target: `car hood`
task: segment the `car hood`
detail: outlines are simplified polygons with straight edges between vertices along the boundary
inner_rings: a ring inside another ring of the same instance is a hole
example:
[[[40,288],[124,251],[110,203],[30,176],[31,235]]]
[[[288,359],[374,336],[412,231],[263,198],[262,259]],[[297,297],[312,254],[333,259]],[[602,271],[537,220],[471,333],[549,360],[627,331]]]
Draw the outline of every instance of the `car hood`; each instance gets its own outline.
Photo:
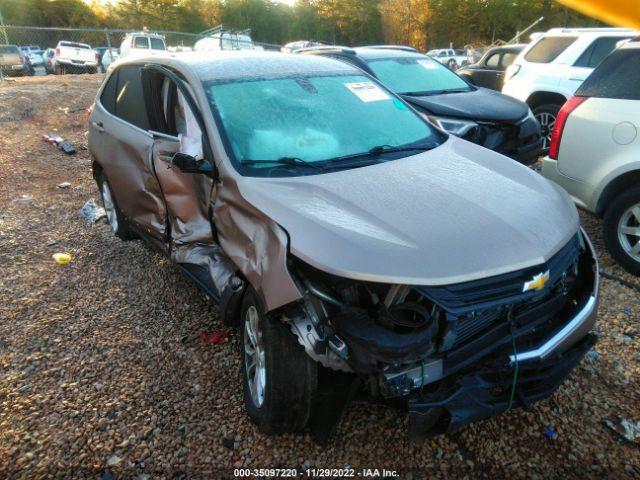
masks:
[[[500,274],[544,263],[575,234],[579,226],[577,210],[566,193],[536,173],[504,156],[452,136],[441,147],[417,155],[362,168],[310,176],[281,178],[242,177],[237,181],[240,192],[247,200],[286,230],[291,254],[323,271],[344,277],[368,281],[420,285],[440,285],[463,282]]]
[[[475,89],[467,92],[447,93],[425,96],[402,96],[405,100],[420,109],[425,109],[434,114],[474,120],[501,122],[515,122],[527,115],[529,107],[524,102],[490,89],[475,87]]]

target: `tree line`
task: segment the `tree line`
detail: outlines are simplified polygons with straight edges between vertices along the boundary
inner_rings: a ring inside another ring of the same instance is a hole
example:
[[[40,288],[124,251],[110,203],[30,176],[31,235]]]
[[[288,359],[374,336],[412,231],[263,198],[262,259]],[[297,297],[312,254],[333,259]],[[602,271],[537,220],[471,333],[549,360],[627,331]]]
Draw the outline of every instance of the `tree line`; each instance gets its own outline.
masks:
[[[289,41],[302,39],[349,45],[360,45],[376,43],[407,44],[422,50],[452,45],[458,49],[468,44],[485,45],[501,40],[506,41],[541,16],[546,18],[534,29],[538,31],[554,27],[597,26],[602,24],[565,7],[554,0],[296,0],[293,6],[269,0],[0,0],[0,8],[6,25],[17,25],[63,27],[84,27],[173,30],[196,33],[220,24],[237,29],[251,29],[253,40],[281,44]]]

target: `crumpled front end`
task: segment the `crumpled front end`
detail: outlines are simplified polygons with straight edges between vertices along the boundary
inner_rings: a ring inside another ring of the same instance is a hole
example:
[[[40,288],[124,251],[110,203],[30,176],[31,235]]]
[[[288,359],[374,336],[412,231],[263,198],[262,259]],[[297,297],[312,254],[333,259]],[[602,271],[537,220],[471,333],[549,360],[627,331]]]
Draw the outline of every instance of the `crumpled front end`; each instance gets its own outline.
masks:
[[[543,140],[539,123],[532,115],[528,115],[518,122],[514,123],[484,122],[477,122],[477,126],[466,132],[462,138],[507,156],[527,165],[534,163],[541,154],[543,145]]]
[[[594,252],[585,234],[580,232],[544,264],[499,276],[453,285],[435,287],[390,285],[354,281],[328,275],[298,261],[291,264],[305,291],[305,309],[292,310],[286,314],[294,332],[311,357],[329,368],[354,372],[362,378],[371,397],[392,401],[400,400],[408,406],[413,436],[450,431],[468,423],[514,407],[528,407],[532,402],[552,394],[596,340],[589,332],[595,324],[598,291],[597,263]]]

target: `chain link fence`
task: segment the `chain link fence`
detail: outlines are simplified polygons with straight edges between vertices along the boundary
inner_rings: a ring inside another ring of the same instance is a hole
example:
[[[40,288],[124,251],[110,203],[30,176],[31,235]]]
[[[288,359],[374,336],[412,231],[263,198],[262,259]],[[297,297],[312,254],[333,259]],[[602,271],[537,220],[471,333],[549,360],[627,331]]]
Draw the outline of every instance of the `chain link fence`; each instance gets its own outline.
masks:
[[[133,33],[140,33],[140,30],[82,28],[52,28],[24,26],[0,25],[0,81],[9,76],[103,72],[113,60],[118,59],[120,46],[127,35]],[[56,48],[60,42],[69,42],[69,44],[82,44],[84,50],[88,44],[96,59],[88,66],[64,64],[56,61]],[[190,51],[199,40],[213,37],[199,34],[173,31],[155,30],[143,32],[163,36],[168,51]],[[235,49],[280,50],[280,45],[252,41],[248,36],[224,33],[227,37],[218,41],[221,49]],[[16,64],[17,54],[19,54],[22,67]],[[15,50],[14,46],[18,47],[18,51],[13,57],[9,54]]]

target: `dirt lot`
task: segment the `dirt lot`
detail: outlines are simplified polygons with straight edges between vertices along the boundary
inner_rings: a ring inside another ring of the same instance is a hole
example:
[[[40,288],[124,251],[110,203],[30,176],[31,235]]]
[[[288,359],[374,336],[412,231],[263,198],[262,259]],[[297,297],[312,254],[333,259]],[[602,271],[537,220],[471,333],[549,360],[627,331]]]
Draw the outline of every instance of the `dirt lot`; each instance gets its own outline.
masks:
[[[329,447],[321,449],[307,436],[266,437],[257,432],[243,411],[237,336],[234,331],[222,345],[205,344],[199,332],[222,329],[216,309],[176,268],[138,242],[124,243],[113,237],[105,224],[89,224],[78,214],[85,201],[99,196],[91,176],[89,152],[81,149],[76,156],[66,156],[39,138],[53,129],[81,148],[86,144],[86,108],[92,101],[101,76],[81,76],[30,78],[0,85],[0,478],[83,477],[121,478],[228,477],[234,467],[325,467],[384,468],[401,471],[403,478],[462,477],[538,477],[640,477],[640,445],[626,442],[604,424],[603,418],[640,420],[640,293],[613,280],[602,279],[599,328],[602,336],[589,360],[580,365],[552,398],[535,405],[532,412],[513,411],[472,426],[454,437],[439,437],[417,445],[406,442],[406,416],[384,406],[352,404]],[[598,220],[583,214],[583,221],[600,251],[603,270],[638,283],[614,264],[603,250]],[[70,252],[74,261],[61,267],[51,259],[55,252]],[[56,186],[64,181],[72,185],[65,190]]]

